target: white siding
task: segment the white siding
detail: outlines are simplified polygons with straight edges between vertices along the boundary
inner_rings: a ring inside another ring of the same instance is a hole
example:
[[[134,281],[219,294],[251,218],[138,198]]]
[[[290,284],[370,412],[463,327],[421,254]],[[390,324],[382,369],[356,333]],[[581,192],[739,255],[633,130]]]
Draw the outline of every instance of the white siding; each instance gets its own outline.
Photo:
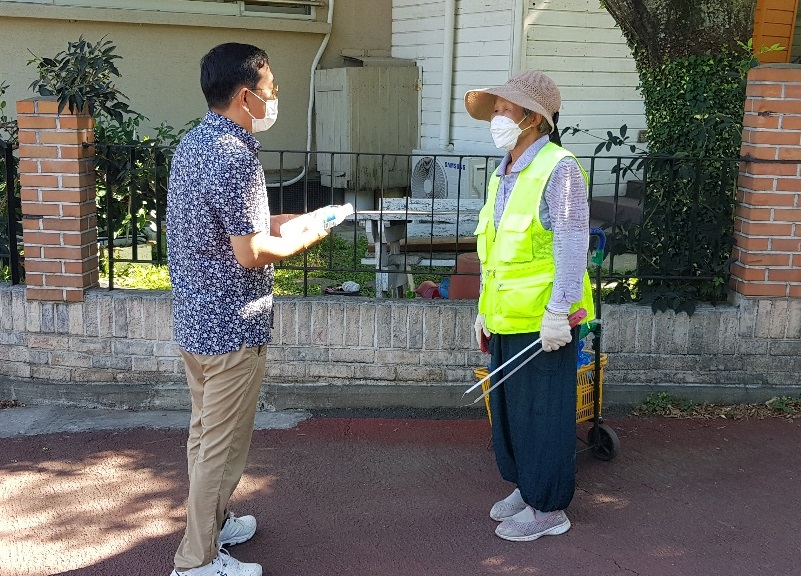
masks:
[[[472,119],[464,112],[463,97],[467,89],[503,83],[509,77],[511,52],[512,1],[457,0],[453,84],[451,88],[452,107],[451,120],[451,141],[457,151],[493,151],[486,127]],[[422,74],[420,149],[438,149],[442,88],[442,66],[444,11],[444,0],[393,0],[392,56],[416,61]]]
[[[585,168],[590,170],[592,156],[597,145],[607,138],[608,130],[617,135],[621,125],[627,125],[630,142],[636,142],[638,131],[645,129],[644,109],[642,99],[636,88],[639,82],[634,60],[620,30],[606,10],[600,7],[598,0],[567,0],[557,3],[539,2],[529,8],[525,18],[526,32],[525,67],[543,70],[560,86],[562,98],[559,127],[577,126],[600,138],[581,133],[564,135],[563,144],[580,158]],[[615,177],[610,171],[615,161],[596,159],[594,166],[594,195],[610,195],[614,193]],[[601,155],[632,155],[630,149],[626,147],[600,152]]]
[[[562,96],[562,109],[560,115],[560,128],[579,126],[605,139],[609,129],[616,135],[623,124],[628,125],[628,135],[635,141],[639,130],[646,129],[642,99],[636,89],[639,82],[633,58],[620,30],[606,10],[600,7],[598,0],[568,0],[559,3],[539,2],[529,9],[525,19],[527,36],[525,66],[542,70],[551,76],[560,88]],[[572,136],[566,133],[563,143],[577,155],[591,155],[600,141],[582,133]],[[628,149],[613,150],[609,154],[631,153]]]
[[[636,88],[639,82],[633,58],[619,29],[609,14],[599,7],[599,0],[542,1],[528,4],[524,17],[526,38],[523,67],[544,70],[557,84],[562,92],[561,128],[577,125],[605,139],[608,130],[616,134],[623,124],[628,125],[628,133],[633,141],[645,126],[642,100]],[[495,153],[486,123],[471,119],[464,110],[463,95],[468,89],[503,84],[510,74],[514,18],[511,0],[457,0],[457,6],[452,95],[451,140],[456,151],[472,153]],[[420,148],[439,149],[444,9],[444,0],[393,0],[392,56],[416,60],[422,75]],[[600,140],[581,133],[574,136],[565,134],[564,144],[578,156],[590,157]],[[595,194],[610,193],[614,177],[608,173],[612,161],[596,161]],[[608,154],[630,154],[629,148],[613,150]],[[590,163],[588,159],[582,163],[589,169]]]

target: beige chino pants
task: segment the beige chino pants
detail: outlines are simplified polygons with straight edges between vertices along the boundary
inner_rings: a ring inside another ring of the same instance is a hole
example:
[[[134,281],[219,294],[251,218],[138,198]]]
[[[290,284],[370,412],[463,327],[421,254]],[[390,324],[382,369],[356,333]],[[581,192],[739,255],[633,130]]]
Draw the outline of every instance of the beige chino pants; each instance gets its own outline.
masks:
[[[222,524],[227,515],[228,501],[240,481],[248,455],[252,436],[257,402],[266,367],[266,345],[254,347],[243,347],[236,351],[220,355],[200,355],[181,350],[192,401],[192,410],[187,447],[189,482],[186,531],[174,558],[176,570],[182,571],[206,565],[214,559],[218,551],[217,543]]]

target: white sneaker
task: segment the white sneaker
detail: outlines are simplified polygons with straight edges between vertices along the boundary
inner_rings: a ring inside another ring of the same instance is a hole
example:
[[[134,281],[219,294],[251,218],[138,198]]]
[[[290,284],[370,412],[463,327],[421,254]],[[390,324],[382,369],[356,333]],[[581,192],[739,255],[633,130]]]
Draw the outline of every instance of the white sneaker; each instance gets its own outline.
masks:
[[[220,533],[218,542],[220,547],[240,544],[252,538],[255,533],[257,525],[255,517],[250,515],[238,517],[230,513],[223,525]]]
[[[170,576],[262,576],[262,566],[256,563],[247,563],[241,562],[231,557],[227,551],[220,549],[217,556],[210,564],[196,568],[180,572],[174,569]]]
[[[496,521],[503,521],[513,516],[523,510],[527,505],[523,500],[521,495],[519,489],[515,489],[511,494],[504,499],[494,504],[490,512],[490,517]]]

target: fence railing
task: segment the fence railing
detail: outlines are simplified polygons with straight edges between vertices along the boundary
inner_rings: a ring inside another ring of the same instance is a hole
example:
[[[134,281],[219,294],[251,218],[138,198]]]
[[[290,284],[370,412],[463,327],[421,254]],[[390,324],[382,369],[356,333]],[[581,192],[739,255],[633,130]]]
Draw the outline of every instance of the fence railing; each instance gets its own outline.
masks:
[[[9,281],[13,284],[19,284],[24,278],[21,253],[22,245],[17,236],[23,231],[19,223],[21,218],[20,194],[17,176],[17,160],[14,154],[15,144],[0,140],[0,281]]]
[[[109,146],[97,145],[95,163],[98,212],[98,236],[101,258],[106,267],[109,290],[114,288],[115,263],[144,263],[158,265],[166,265],[166,239],[165,235],[166,203],[170,161],[174,148],[151,145],[119,145]]]
[[[281,263],[277,268],[295,273],[289,285],[305,295],[348,279],[362,279],[361,285],[374,284],[376,294],[403,294],[404,277],[413,276],[416,284],[425,279],[440,280],[454,275],[476,277],[475,269],[459,269],[460,255],[475,250],[474,229],[478,208],[485,202],[487,176],[495,169],[500,159],[493,156],[282,151],[260,152],[268,182],[269,203],[272,214],[304,213],[328,204],[351,202],[357,213],[320,250]],[[579,158],[589,175],[591,224],[605,230],[608,236],[607,256],[602,273],[603,280],[619,283],[634,279],[647,283],[672,282],[722,285],[730,254],[739,159],[637,156]],[[98,146],[99,238],[106,254],[109,288],[114,288],[114,263],[166,263],[165,220],[169,165],[173,149],[154,146]]]
[[[715,268],[700,268],[702,257],[711,258],[710,263],[716,266],[720,253],[730,254],[731,245],[723,245],[731,237],[740,159],[651,156],[613,157],[611,195],[598,195],[590,184],[591,219],[611,237],[607,251],[609,262],[605,277],[614,279],[637,278],[641,280],[679,280],[696,281],[709,280],[715,276]],[[615,265],[615,257],[625,253],[637,259]],[[597,175],[594,158],[579,159],[590,164],[590,174]]]

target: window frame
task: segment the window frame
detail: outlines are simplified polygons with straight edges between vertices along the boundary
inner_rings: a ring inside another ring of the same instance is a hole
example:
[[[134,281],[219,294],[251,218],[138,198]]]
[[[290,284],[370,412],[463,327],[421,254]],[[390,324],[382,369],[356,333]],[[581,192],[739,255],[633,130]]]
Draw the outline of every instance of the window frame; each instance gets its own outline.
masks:
[[[324,34],[330,32],[331,27],[327,22],[318,20],[317,6],[310,6],[309,14],[299,14],[275,12],[265,12],[246,10],[244,0],[218,2],[213,0],[0,0],[0,16],[45,19],[89,21],[222,28],[247,28],[257,30],[267,30]]]
[[[280,1],[260,0],[115,0],[0,0],[0,4],[19,4],[80,9],[94,9],[120,11],[148,12],[181,14],[218,15],[246,17],[293,19],[317,21],[317,2],[310,1],[307,14],[291,12],[248,10],[247,4],[271,6],[279,9],[282,5],[289,9],[304,5],[291,2],[285,3]],[[30,17],[37,18],[34,12]]]

